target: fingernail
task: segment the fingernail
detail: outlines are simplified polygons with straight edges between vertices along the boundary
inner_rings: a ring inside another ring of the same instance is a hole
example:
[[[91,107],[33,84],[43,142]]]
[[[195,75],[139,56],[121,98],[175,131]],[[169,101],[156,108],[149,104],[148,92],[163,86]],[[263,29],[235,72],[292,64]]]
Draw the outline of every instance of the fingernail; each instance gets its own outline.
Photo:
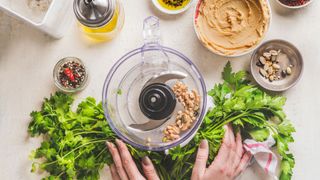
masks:
[[[118,139],[115,140],[117,144],[118,145],[122,143],[122,141]]]
[[[142,158],[142,163],[146,166],[153,164],[152,163],[148,156],[146,156]]]
[[[228,126],[226,125],[223,126],[223,127],[225,130],[226,132],[228,130]]]
[[[205,139],[203,139],[202,141],[201,139],[200,148],[203,149],[207,148],[208,144],[208,141]]]
[[[109,149],[113,147],[113,143],[112,143],[108,141],[106,143]]]

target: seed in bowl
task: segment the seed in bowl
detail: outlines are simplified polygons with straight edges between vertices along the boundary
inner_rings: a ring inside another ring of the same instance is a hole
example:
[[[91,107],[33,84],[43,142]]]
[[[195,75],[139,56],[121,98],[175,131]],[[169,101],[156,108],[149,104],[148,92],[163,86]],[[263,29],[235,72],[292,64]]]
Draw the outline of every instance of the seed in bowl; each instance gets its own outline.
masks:
[[[191,0],[159,0],[162,1],[165,5],[170,6],[176,8],[180,6],[182,6],[186,3],[190,1]]]
[[[78,63],[78,62],[73,61],[69,61],[67,62],[66,62],[61,66],[59,70],[59,74],[58,79],[60,84],[66,88],[72,89],[77,88],[79,88],[82,84],[84,82],[86,73],[85,69],[83,65]]]
[[[292,65],[290,65],[287,67],[282,67],[279,62],[279,55],[282,53],[281,50],[279,50],[271,49],[271,50],[263,52],[261,57],[260,55],[256,65],[259,67],[260,67],[259,70],[260,75],[271,82],[278,80],[281,80],[281,78],[285,78],[287,75],[291,75],[292,73]]]

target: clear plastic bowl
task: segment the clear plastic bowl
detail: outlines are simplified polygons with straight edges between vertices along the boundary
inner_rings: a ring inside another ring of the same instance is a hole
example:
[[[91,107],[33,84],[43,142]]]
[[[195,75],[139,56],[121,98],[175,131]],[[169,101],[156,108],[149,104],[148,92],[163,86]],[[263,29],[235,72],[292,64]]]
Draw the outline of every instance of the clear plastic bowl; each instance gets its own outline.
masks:
[[[196,120],[191,128],[182,134],[180,134],[180,138],[174,141],[162,142],[163,134],[163,129],[168,125],[174,123],[174,117],[159,127],[151,131],[139,131],[127,126],[134,121],[133,115],[135,118],[139,112],[138,100],[136,96],[130,96],[130,93],[133,93],[134,89],[138,89],[143,87],[144,83],[149,77],[141,76],[140,69],[143,63],[141,60],[141,54],[150,53],[157,53],[160,49],[149,47],[151,48],[139,48],[132,51],[123,56],[111,69],[105,81],[103,92],[103,105],[106,117],[109,124],[113,131],[122,139],[127,143],[140,149],[155,151],[162,151],[176,146],[185,143],[192,138],[200,126],[206,111],[207,97],[205,83],[199,71],[191,61],[187,57],[175,50],[166,47],[162,47],[163,51],[167,54],[170,60],[169,65],[169,70],[179,71],[188,74],[188,78],[181,80],[191,89],[196,89],[201,97],[201,101],[199,113]],[[142,115],[138,117],[147,118]],[[120,88],[121,93],[118,92]],[[148,142],[145,140],[149,139]]]

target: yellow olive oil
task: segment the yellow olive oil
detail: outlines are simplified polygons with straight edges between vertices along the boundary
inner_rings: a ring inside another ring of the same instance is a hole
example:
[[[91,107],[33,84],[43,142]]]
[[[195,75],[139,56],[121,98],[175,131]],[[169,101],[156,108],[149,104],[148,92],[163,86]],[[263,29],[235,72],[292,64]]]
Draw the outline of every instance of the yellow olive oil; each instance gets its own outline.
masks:
[[[97,41],[105,41],[113,39],[114,33],[112,33],[117,27],[119,13],[116,10],[111,20],[105,25],[101,27],[89,27],[85,26],[80,23],[80,25],[83,30],[86,34],[88,36],[93,39]]]
[[[159,4],[163,7],[169,10],[178,10],[182,9],[189,4],[190,0],[186,0],[181,4],[183,5],[175,7],[170,5],[169,5],[164,2],[164,0],[158,0]]]
[[[99,42],[108,41],[115,37],[118,32],[122,29],[124,22],[124,10],[122,5],[121,0],[74,0],[74,12],[76,16],[79,23],[80,28],[86,37],[90,40],[95,42]]]

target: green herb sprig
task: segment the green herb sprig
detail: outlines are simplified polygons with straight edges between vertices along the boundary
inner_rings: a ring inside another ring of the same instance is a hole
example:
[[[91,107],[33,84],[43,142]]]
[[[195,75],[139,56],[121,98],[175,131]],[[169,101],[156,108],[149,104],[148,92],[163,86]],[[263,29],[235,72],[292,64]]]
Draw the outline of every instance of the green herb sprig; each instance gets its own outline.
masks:
[[[246,77],[246,72],[242,71],[235,73],[233,71],[229,62],[225,67],[222,75],[224,82],[216,85],[208,94],[212,97],[215,107],[208,111],[200,128],[191,141],[183,147],[179,146],[168,151],[169,153],[144,151],[140,150],[128,145],[130,151],[139,169],[141,169],[141,164],[140,159],[147,155],[151,158],[161,179],[166,180],[172,179],[179,180],[190,179],[195,160],[196,152],[201,140],[208,139],[210,149],[208,165],[213,161],[220,147],[222,139],[224,135],[224,125],[231,123],[235,131],[241,131],[243,138],[252,138],[258,141],[264,141],[271,135],[276,141],[276,148],[281,158],[281,170],[280,179],[283,180],[291,179],[295,162],[293,156],[289,151],[288,144],[294,141],[292,135],[295,130],[291,123],[287,118],[283,110],[286,99],[280,96],[271,96],[266,93],[255,86],[250,84]],[[116,137],[105,119],[101,103],[97,104],[95,100],[90,97],[79,104],[76,112],[71,111],[71,106],[73,102],[73,98],[69,95],[58,92],[44,101],[41,111],[35,111],[31,113],[32,120],[29,125],[28,131],[32,137],[36,136],[43,135],[43,141],[40,147],[31,153],[31,157],[34,162],[32,166],[33,172],[39,169],[46,170],[50,175],[44,179],[99,179],[99,170],[103,168],[106,164],[112,163],[112,159],[105,145],[105,141],[113,141]]]

